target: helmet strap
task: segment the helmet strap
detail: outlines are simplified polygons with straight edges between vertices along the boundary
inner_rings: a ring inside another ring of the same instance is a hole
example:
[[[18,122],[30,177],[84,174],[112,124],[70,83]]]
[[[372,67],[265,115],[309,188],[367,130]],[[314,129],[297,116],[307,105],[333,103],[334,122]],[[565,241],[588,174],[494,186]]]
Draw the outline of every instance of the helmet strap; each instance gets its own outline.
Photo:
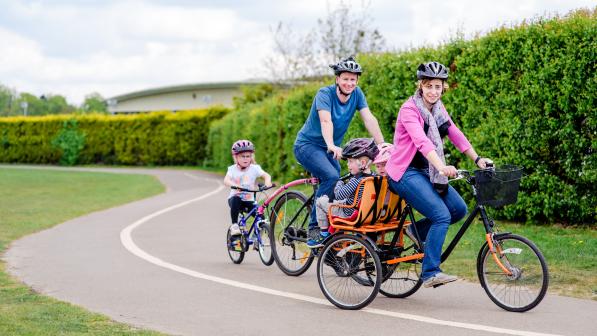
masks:
[[[350,93],[345,93],[341,88],[337,82],[336,81],[336,86],[337,88],[339,93],[345,97],[348,97],[352,94]]]
[[[364,165],[359,159],[358,165],[360,172],[363,173],[367,168],[371,162],[370,158],[369,160],[368,158],[367,161]]]

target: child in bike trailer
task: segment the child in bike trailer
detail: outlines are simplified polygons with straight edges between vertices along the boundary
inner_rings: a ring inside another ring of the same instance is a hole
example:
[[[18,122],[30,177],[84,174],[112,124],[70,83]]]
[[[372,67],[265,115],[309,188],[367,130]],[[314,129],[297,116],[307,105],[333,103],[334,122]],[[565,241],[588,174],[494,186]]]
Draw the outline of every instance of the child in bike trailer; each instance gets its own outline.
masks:
[[[386,143],[382,143],[378,145],[379,153],[375,158],[373,162],[376,167],[377,174],[381,176],[386,176],[385,166],[387,162],[390,157],[394,147],[392,144]]]
[[[351,176],[345,184],[342,180],[338,181],[334,189],[334,204],[352,204],[354,201],[355,193],[360,181],[364,178],[372,175],[370,167],[377,155],[379,150],[373,139],[363,138],[357,138],[349,141],[342,150],[342,159],[347,160],[347,165]],[[329,225],[327,216],[329,208],[330,201],[327,195],[323,195],[316,200],[316,213],[318,224],[320,231],[318,239],[312,237],[307,241],[307,245],[311,248],[315,248],[323,246],[322,241],[329,236],[328,229]],[[334,207],[332,210],[333,215],[345,218],[349,218],[358,210],[350,208],[338,208]],[[363,188],[361,187],[357,196],[357,203],[362,196]]]
[[[228,167],[227,173],[224,179],[224,184],[229,187],[235,186],[247,189],[257,189],[256,182],[256,178],[263,178],[266,186],[271,186],[271,176],[255,163],[254,156],[254,145],[248,140],[238,140],[232,145],[231,150],[234,164]],[[230,207],[231,223],[230,231],[232,235],[240,235],[241,231],[237,222],[241,211],[250,211],[255,201],[252,193],[231,189],[228,201]]]

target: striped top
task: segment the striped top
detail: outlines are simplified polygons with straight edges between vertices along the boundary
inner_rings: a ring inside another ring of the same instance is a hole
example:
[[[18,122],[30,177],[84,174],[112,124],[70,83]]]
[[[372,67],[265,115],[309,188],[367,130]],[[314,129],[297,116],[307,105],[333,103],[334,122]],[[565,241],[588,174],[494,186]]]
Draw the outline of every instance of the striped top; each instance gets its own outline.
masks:
[[[334,192],[335,200],[343,202],[343,204],[352,204],[354,201],[354,196],[358,186],[361,180],[366,177],[373,176],[369,174],[361,174],[357,175],[354,175],[345,183],[341,180],[338,181],[335,187]],[[345,217],[351,217],[356,210],[357,209],[349,208],[342,208]],[[358,192],[357,199],[361,199],[364,188],[364,186],[361,186]]]

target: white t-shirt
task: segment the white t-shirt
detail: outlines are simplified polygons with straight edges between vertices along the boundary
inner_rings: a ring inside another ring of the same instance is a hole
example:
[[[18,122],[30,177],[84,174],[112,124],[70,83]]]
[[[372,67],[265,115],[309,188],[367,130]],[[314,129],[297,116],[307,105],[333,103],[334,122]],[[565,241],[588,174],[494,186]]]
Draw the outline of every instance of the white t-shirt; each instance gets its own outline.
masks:
[[[265,174],[265,173],[260,166],[261,165],[253,164],[241,171],[237,164],[235,164],[228,167],[227,173],[226,175],[231,178],[232,182],[236,185],[238,185],[244,188],[253,190],[257,189],[256,182],[255,184],[257,178]],[[245,201],[253,201],[253,193],[243,192],[233,189],[232,188],[229,197],[238,196]]]

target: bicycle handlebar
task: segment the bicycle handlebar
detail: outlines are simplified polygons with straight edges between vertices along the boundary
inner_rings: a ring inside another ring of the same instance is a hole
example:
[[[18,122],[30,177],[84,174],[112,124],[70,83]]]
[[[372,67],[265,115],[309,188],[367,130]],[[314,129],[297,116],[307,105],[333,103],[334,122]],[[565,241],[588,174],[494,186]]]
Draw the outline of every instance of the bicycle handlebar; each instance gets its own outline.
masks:
[[[276,184],[272,184],[272,185],[268,187],[260,185],[258,190],[253,190],[240,187],[236,186],[232,186],[229,188],[245,192],[251,192],[253,193],[262,192],[273,188],[276,187]]]

